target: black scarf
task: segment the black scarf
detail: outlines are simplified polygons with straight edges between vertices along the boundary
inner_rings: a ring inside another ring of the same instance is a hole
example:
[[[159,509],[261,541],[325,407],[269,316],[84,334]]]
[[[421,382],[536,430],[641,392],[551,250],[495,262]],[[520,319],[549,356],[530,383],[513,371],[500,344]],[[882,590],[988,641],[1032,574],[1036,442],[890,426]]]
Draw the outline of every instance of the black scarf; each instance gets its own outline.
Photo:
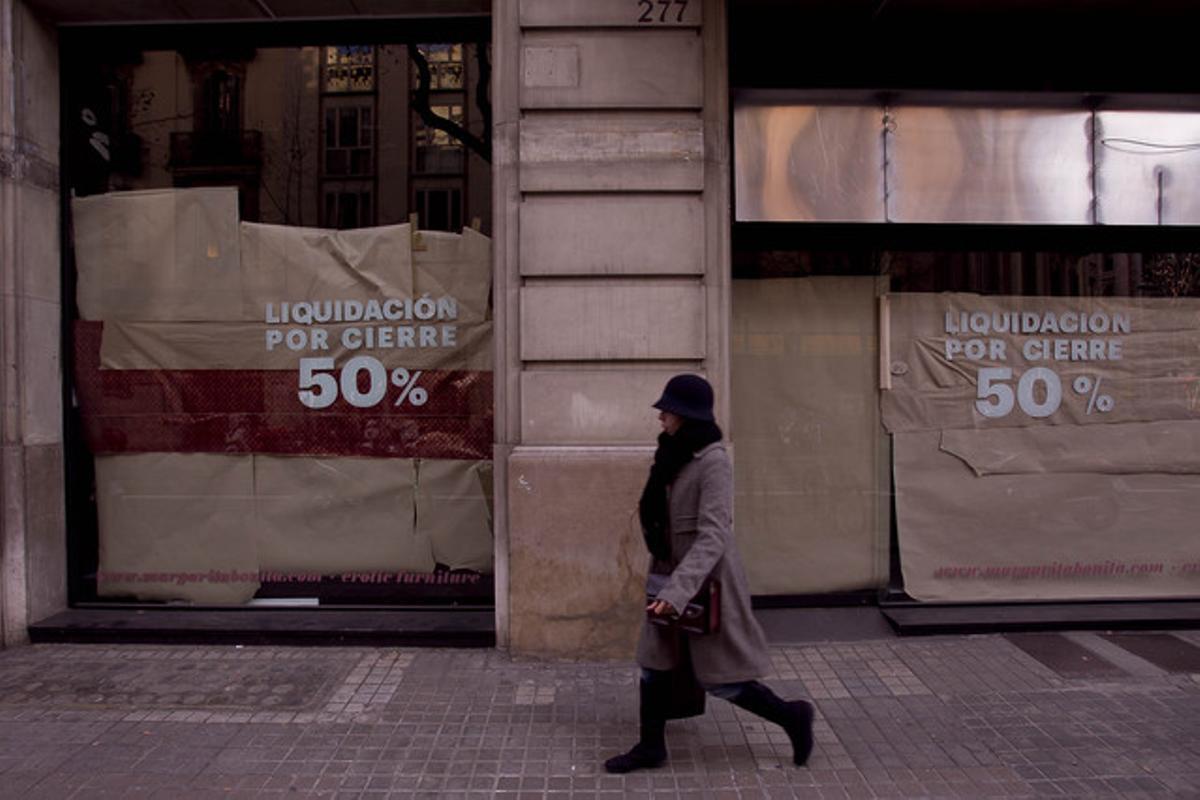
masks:
[[[670,558],[670,546],[667,534],[668,510],[667,489],[682,468],[690,461],[698,450],[722,439],[722,431],[716,423],[686,419],[673,436],[664,432],[658,436],[658,445],[650,473],[639,502],[639,515],[647,548],[656,560],[666,560]]]

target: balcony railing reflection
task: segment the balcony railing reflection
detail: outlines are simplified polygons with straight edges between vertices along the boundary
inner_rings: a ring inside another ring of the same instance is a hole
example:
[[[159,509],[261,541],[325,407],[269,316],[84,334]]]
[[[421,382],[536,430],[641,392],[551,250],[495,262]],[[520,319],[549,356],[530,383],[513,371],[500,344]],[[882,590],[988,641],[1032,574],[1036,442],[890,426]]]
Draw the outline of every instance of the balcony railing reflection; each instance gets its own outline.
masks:
[[[230,132],[178,132],[170,134],[170,165],[172,169],[185,169],[230,167],[253,168],[262,167],[262,132],[254,129]]]

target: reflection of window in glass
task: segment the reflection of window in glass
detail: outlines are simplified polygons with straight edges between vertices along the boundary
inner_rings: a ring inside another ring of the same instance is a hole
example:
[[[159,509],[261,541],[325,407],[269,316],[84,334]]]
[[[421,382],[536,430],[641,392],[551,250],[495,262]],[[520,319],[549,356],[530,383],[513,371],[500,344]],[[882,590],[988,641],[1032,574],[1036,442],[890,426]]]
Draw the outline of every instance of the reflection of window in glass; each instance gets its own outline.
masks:
[[[429,188],[415,190],[416,209],[419,216],[419,228],[427,230],[459,231],[462,227],[462,191],[457,188]]]
[[[324,92],[368,92],[374,89],[375,66],[374,49],[370,46],[339,46],[325,48],[324,81]]]
[[[199,131],[229,133],[241,130],[241,98],[240,83],[237,77],[224,69],[216,69],[204,79],[201,90],[202,95],[200,112],[197,127]]]
[[[415,172],[427,174],[434,173],[461,173],[463,169],[463,145],[444,131],[427,127],[419,117],[414,117]],[[464,122],[463,107],[459,105],[440,105],[431,107],[432,112],[461,126]]]
[[[325,109],[325,174],[332,176],[371,174],[372,170],[372,109],[368,106],[339,106]]]
[[[440,90],[462,90],[464,82],[463,44],[425,44],[417,46],[419,51],[425,58],[430,68],[430,89],[435,91]],[[413,70],[413,86],[417,87],[419,80],[418,72]]]
[[[372,213],[372,192],[368,189],[326,190],[324,197],[325,203],[325,225],[342,229],[367,227],[373,224]]]

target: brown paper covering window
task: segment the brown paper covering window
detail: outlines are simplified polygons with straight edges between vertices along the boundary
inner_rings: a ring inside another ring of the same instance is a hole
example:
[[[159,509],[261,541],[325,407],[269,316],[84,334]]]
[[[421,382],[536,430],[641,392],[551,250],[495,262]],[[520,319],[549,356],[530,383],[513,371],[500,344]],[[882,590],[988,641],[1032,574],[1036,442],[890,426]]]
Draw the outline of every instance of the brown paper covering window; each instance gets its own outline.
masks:
[[[260,455],[151,454],[96,457],[100,536],[100,596],[160,601],[183,601],[201,604],[234,604],[247,602],[258,590],[260,573],[315,580],[317,576],[379,571],[429,573],[437,564],[489,574],[494,566],[490,500],[491,478],[489,462],[457,460],[277,457]]]
[[[735,467],[735,528],[753,590],[757,594],[802,594],[875,588],[885,582],[890,503],[880,487],[886,487],[888,457],[877,407],[877,279],[871,276],[739,280],[733,281],[732,418]]]
[[[1108,443],[1176,435],[1181,447],[1167,448],[1151,459],[1140,444],[1126,462],[1119,451],[1098,453],[1091,428],[1028,429],[1010,437],[1003,458],[998,459],[998,432],[962,431],[903,433],[895,435],[896,503],[905,591],[918,600],[956,602],[1074,599],[1105,599],[1195,596],[1200,590],[1200,542],[1195,521],[1200,518],[1200,473],[1168,473],[1161,468],[1194,469],[1196,455],[1182,450],[1200,435],[1200,421],[1117,425],[1125,430],[1106,432]],[[1093,468],[1080,459],[1096,458]]]
[[[898,535],[905,590],[918,600],[957,602],[1193,597],[1200,594],[1200,539],[1195,534],[1200,513],[1200,415],[1200,302],[1187,298],[984,297],[964,294],[899,294],[886,297],[890,349],[881,358],[893,386],[880,395],[884,423],[893,434]],[[980,367],[1011,368],[1010,388],[1032,367],[1049,367],[1062,383],[1061,405],[1048,417],[1032,417],[1019,406],[1003,418],[986,418],[975,409]],[[962,312],[1055,314],[1121,315],[1129,321],[1129,332],[1040,333],[946,332],[948,311],[954,328],[961,328]],[[1121,359],[1027,360],[1022,349],[1028,339],[1120,340]],[[1007,359],[946,359],[946,338],[1001,341]],[[1112,405],[1099,406],[1088,390],[1104,395]]]

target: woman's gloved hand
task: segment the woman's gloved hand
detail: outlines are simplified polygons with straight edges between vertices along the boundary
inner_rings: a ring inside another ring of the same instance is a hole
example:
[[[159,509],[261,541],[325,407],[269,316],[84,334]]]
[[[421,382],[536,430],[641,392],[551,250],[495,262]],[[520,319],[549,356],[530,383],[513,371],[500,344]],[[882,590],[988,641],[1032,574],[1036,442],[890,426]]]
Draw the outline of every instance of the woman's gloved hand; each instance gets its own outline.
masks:
[[[656,600],[648,605],[646,609],[648,613],[658,616],[671,617],[678,616],[678,612],[668,602],[661,600]]]

